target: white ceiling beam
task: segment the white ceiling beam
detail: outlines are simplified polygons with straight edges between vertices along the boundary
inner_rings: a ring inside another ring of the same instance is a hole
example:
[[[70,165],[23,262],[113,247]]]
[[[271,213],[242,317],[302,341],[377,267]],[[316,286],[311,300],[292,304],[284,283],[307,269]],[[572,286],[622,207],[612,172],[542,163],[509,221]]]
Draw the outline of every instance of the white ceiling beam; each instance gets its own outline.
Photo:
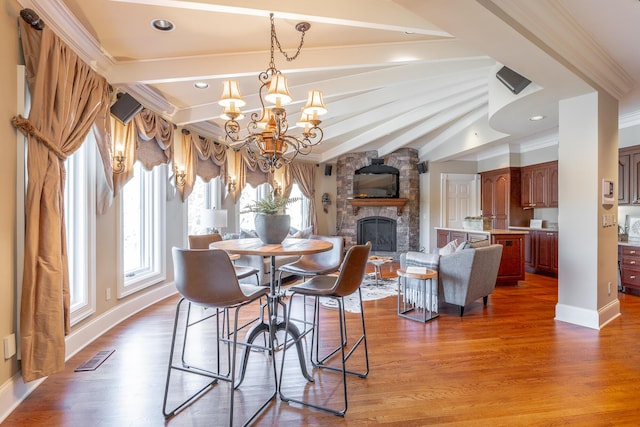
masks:
[[[473,125],[479,120],[486,117],[488,113],[488,105],[481,104],[466,112],[465,116],[451,122],[452,124],[432,140],[422,146],[419,150],[419,159],[427,158],[431,161],[441,160],[442,156],[435,156],[435,153],[438,148],[443,147],[446,142],[448,153],[461,153],[478,147],[483,144],[489,143],[494,140],[485,140],[482,144],[478,138],[474,143],[470,143],[462,138],[455,140],[452,139],[464,131],[464,130]]]
[[[350,0],[346,2],[342,0],[324,0],[320,2],[301,2],[297,0],[280,0],[276,3],[268,3],[269,9],[256,8],[256,2],[248,0],[219,0],[215,2],[201,2],[181,0],[110,0],[116,2],[194,10],[206,12],[268,17],[271,12],[279,19],[283,19],[313,22],[351,27],[370,28],[389,31],[398,31],[429,35],[440,37],[451,37],[451,35],[439,29],[429,22],[405,9],[399,9],[392,4],[385,0]]]
[[[477,103],[487,102],[487,86],[446,98],[429,104],[384,122],[379,126],[368,130],[349,140],[344,141],[338,146],[323,153],[324,161],[338,157],[349,152],[355,151],[380,137],[389,135],[390,130],[409,127],[410,131],[405,131],[391,142],[394,148],[390,146],[386,149],[392,151],[409,143],[419,136],[427,133],[446,123],[441,121],[450,115],[438,114],[442,110],[451,111],[454,117],[460,115],[459,111],[468,109],[469,101],[473,106]],[[456,107],[459,103],[461,106]]]
[[[324,92],[325,102],[330,110],[327,120],[344,116],[353,112],[353,105],[366,105],[370,107],[384,103],[398,95],[394,90],[403,85],[408,85],[410,92],[406,96],[416,93],[416,87],[424,91],[467,80],[485,77],[496,61],[487,58],[464,61],[425,63],[417,64],[413,63],[325,80],[316,81],[312,83],[289,87],[292,97],[297,100],[301,107],[309,90],[327,87],[332,88],[330,93]],[[182,110],[177,110],[172,118],[175,124],[182,125],[193,122],[219,119],[220,107],[215,99],[212,102]],[[252,94],[244,97],[248,107],[244,108],[245,115],[249,113],[260,109],[260,102],[257,94]],[[344,101],[339,99],[343,96],[355,94],[369,90],[369,94],[358,95],[352,97],[353,101]],[[376,87],[382,88],[380,93],[370,90]],[[297,112],[293,112],[291,118],[297,118]]]
[[[418,140],[437,129],[450,123],[452,126],[456,126],[458,121],[469,112],[488,104],[488,96],[486,92],[485,93],[458,105],[442,111],[418,125],[404,131],[390,142],[379,148],[379,155],[383,156]],[[427,145],[432,142],[426,142]]]
[[[424,88],[409,84],[394,88],[375,91],[342,102],[343,109],[346,116],[350,103],[356,98],[362,98],[355,101],[357,105],[366,105],[370,107],[356,115],[349,115],[347,119],[333,125],[324,128],[325,138],[330,139],[338,139],[343,135],[361,129],[363,130],[360,136],[349,140],[351,146],[357,146],[362,140],[365,144],[370,137],[371,132],[375,135],[379,135],[383,132],[383,128],[391,129],[406,126],[408,118],[403,116],[406,112],[413,116],[423,106],[422,114],[428,111],[435,113],[437,108],[447,105],[454,105],[462,99],[472,96],[471,94],[487,92],[486,78],[480,78],[467,81],[460,81],[448,82],[436,89],[431,87]],[[399,101],[389,102],[390,99],[399,99]],[[389,92],[393,93],[394,97],[390,96]]]
[[[287,72],[340,69],[360,67],[373,67],[385,65],[400,65],[411,62],[451,60],[469,58],[487,58],[478,55],[477,50],[471,49],[455,40],[438,40],[434,41],[418,41],[399,43],[385,43],[368,45],[309,48],[305,49],[304,54],[296,60],[295,67],[280,68]],[[226,54],[218,54],[133,61],[120,61],[106,72],[106,77],[112,84],[135,82],[149,84],[208,79],[224,79],[236,77],[256,75],[268,66],[268,52],[257,52]]]

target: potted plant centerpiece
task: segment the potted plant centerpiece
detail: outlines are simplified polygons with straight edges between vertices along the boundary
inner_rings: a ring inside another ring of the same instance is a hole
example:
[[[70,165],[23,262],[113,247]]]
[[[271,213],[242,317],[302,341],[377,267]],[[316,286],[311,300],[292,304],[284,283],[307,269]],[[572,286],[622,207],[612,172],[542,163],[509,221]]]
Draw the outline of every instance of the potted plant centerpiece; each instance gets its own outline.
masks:
[[[285,239],[289,232],[290,226],[290,216],[285,213],[288,205],[299,200],[299,198],[286,198],[279,196],[274,196],[271,192],[268,196],[247,206],[242,213],[255,213],[255,229],[258,236],[265,244],[279,244]]]

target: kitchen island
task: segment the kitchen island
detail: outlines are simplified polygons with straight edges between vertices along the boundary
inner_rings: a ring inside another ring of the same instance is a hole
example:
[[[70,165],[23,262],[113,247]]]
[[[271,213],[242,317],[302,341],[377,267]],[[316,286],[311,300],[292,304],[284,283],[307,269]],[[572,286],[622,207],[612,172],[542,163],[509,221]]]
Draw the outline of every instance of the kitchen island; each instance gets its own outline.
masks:
[[[437,234],[437,244],[438,248],[442,247],[452,240],[457,239],[460,244],[463,241],[472,241],[489,240],[489,243],[493,244],[497,243],[503,246],[502,256],[496,285],[516,285],[519,280],[524,280],[525,276],[525,237],[529,231],[518,229],[505,229],[475,230],[439,227],[435,227]]]

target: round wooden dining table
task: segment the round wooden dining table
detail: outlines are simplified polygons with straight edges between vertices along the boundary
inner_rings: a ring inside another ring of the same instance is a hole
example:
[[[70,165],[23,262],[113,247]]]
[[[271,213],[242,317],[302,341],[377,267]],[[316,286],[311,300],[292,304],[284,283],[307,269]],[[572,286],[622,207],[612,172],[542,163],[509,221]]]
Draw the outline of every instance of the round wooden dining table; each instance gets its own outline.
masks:
[[[276,351],[276,331],[285,329],[285,320],[278,320],[277,309],[280,304],[283,308],[283,313],[286,313],[286,305],[278,291],[275,276],[275,261],[277,256],[302,255],[318,253],[330,250],[334,245],[329,241],[314,239],[286,238],[281,244],[266,244],[258,238],[239,239],[225,240],[211,243],[209,248],[224,250],[230,254],[266,256],[270,256],[270,291],[267,297],[271,308],[271,317],[268,322],[262,322],[252,327],[247,334],[246,341],[251,343],[258,336],[266,331],[269,335],[272,348]],[[302,372],[307,380],[314,381],[307,371],[302,345],[299,341],[300,332],[295,324],[290,322],[288,326],[288,332],[295,340]],[[246,347],[241,362],[240,373],[240,383],[243,379],[246,363],[249,354]]]

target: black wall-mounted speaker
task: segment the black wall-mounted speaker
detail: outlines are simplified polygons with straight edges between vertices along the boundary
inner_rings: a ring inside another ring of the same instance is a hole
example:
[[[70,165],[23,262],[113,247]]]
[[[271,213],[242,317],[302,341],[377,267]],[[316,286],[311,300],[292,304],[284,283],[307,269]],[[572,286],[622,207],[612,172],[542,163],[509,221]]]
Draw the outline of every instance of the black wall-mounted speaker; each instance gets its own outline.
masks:
[[[144,107],[130,95],[126,93],[118,93],[116,102],[111,106],[110,111],[113,116],[124,124],[126,124]]]
[[[383,165],[384,163],[384,158],[372,158],[371,163],[373,165]]]
[[[428,162],[426,161],[422,162],[419,162],[417,165],[417,169],[419,174],[422,174],[428,172]]]
[[[518,94],[531,83],[531,81],[514,71],[505,66],[504,66],[496,73],[496,77],[514,94]]]
[[[332,165],[328,164],[325,165],[324,175],[327,176],[331,176],[332,170]]]

